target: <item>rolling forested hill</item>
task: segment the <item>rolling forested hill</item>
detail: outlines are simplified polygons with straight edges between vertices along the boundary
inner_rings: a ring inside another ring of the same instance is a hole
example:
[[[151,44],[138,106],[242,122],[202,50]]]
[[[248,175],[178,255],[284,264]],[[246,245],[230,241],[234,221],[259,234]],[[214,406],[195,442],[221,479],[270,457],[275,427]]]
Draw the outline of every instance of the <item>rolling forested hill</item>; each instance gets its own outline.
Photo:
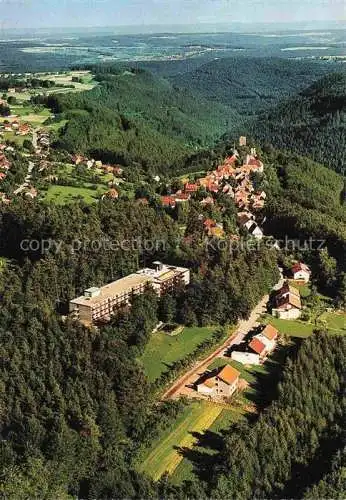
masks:
[[[202,148],[210,145],[229,128],[231,122],[238,121],[238,115],[228,107],[193,96],[190,92],[178,89],[169,82],[142,70],[135,70],[110,68],[109,72],[99,73],[95,76],[101,83],[90,92],[77,95],[73,94],[56,96],[49,99],[49,104],[54,111],[69,119],[59,139],[60,146],[67,150],[93,154],[100,152],[104,155],[112,156],[115,161],[138,161],[145,167],[165,168]]]
[[[248,123],[247,130],[254,138],[262,143],[268,143],[278,148],[290,150],[307,156],[340,172],[345,172],[346,132],[346,73],[335,73],[322,78],[295,97],[283,103],[272,110],[263,114],[256,120]]]
[[[49,98],[48,102],[54,112],[69,121],[59,137],[58,144],[64,149],[98,156],[109,161],[118,161],[124,163],[139,162],[144,168],[165,171],[170,167],[180,168],[185,165],[187,158],[199,151],[211,147],[220,136],[231,132],[243,133],[246,122],[249,134],[257,130],[257,114],[304,89],[331,69],[330,65],[315,63],[309,64],[278,59],[234,58],[213,61],[191,71],[164,78],[139,68],[134,69],[127,65],[107,65],[91,67],[100,84],[88,93],[61,95]],[[275,119],[269,117],[268,122]]]
[[[170,78],[173,83],[181,88],[187,89],[196,93],[203,97],[229,106],[247,116],[252,115],[265,108],[277,104],[279,100],[287,98],[305,88],[320,77],[334,70],[330,66],[316,62],[310,63],[303,61],[292,61],[275,58],[242,58],[238,57],[220,59],[207,63],[192,71],[178,74]]]

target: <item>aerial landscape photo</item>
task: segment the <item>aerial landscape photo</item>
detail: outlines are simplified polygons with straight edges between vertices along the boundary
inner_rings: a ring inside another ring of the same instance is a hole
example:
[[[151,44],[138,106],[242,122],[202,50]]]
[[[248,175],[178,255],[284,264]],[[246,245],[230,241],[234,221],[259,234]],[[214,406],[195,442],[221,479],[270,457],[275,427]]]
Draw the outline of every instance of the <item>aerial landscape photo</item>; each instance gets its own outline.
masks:
[[[344,0],[4,0],[1,4],[0,65],[0,328],[1,342],[0,411],[0,496],[5,500],[241,500],[269,499],[344,500],[346,495],[346,10]]]

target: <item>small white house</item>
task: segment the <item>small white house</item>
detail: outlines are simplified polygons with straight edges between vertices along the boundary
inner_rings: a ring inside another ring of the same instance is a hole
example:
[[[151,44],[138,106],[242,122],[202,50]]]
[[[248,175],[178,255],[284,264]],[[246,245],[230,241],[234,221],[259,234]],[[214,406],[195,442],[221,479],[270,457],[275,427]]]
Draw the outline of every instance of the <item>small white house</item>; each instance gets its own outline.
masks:
[[[311,271],[309,267],[305,264],[301,262],[294,264],[291,269],[293,278],[293,279],[299,281],[304,281],[305,283],[309,282],[311,275]]]
[[[231,354],[231,359],[245,365],[260,365],[260,357],[258,354],[246,352],[234,351]]]

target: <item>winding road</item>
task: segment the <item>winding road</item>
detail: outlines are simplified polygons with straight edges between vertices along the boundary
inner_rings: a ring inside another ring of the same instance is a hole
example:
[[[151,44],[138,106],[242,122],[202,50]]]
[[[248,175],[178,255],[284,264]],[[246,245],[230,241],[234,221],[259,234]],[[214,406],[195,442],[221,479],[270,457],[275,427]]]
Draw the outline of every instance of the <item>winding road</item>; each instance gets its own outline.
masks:
[[[162,396],[161,400],[175,399],[181,396],[196,397],[197,394],[195,390],[191,387],[206,370],[211,363],[218,357],[222,357],[224,352],[228,350],[231,346],[240,344],[243,340],[247,333],[257,326],[259,317],[266,311],[266,305],[270,295],[265,295],[252,311],[248,319],[238,321],[236,330],[232,334],[227,340],[212,353],[202,360],[197,362],[193,367],[176,381],[174,383]],[[280,280],[274,288],[280,288],[283,283],[283,279],[281,277]]]

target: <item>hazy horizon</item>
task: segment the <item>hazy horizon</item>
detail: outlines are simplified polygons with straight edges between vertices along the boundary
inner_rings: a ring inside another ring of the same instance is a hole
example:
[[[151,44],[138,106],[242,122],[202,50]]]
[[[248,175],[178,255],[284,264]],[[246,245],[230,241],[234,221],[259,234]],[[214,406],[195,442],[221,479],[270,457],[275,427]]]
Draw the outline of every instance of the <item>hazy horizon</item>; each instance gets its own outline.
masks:
[[[89,28],[96,27],[100,28],[109,27],[120,30],[127,29],[145,30],[155,27],[166,27],[169,32],[172,26],[189,26],[195,30],[205,29],[205,25],[212,26],[223,24],[227,26],[233,26],[255,24],[287,24],[300,23],[309,25],[309,29],[313,29],[316,24],[327,25],[331,22],[339,22],[345,20],[344,0],[336,0],[330,1],[320,0],[257,0],[121,0],[32,0],[12,0],[7,2],[2,15],[2,30],[13,29],[34,29]]]
[[[112,33],[122,35],[130,34],[183,33],[190,34],[197,33],[230,32],[249,33],[258,29],[266,32],[307,30],[318,31],[329,29],[335,30],[344,28],[346,20],[331,20],[326,21],[272,22],[239,22],[225,23],[221,22],[215,23],[207,23],[187,24],[183,23],[173,24],[149,24],[115,25],[71,26],[52,26],[30,27],[17,27],[3,28],[1,33],[6,34],[14,33],[21,34],[50,34],[55,35],[57,32],[74,33],[89,31],[87,34],[98,33]]]

